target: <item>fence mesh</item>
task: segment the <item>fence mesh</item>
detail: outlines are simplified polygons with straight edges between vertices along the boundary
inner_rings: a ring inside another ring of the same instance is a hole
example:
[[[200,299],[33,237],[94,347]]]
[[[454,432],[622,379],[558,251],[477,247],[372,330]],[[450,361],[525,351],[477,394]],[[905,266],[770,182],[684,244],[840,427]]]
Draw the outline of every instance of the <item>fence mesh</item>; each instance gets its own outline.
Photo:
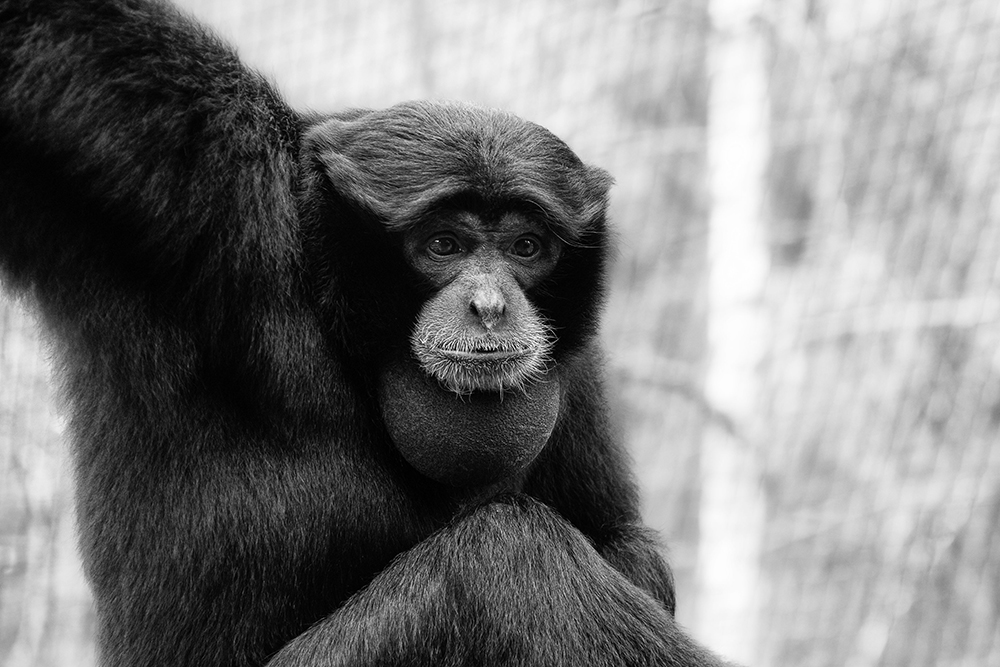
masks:
[[[707,331],[718,306],[709,287],[713,193],[709,184],[713,87],[711,54],[726,37],[713,28],[706,0],[477,0],[340,0],[184,0],[192,12],[222,33],[297,106],[319,110],[386,105],[408,98],[458,98],[506,108],[553,129],[583,156],[616,176],[613,205],[619,247],[603,329],[613,401],[643,489],[646,518],[662,534],[677,576],[680,620],[708,645],[727,646],[725,625],[703,620],[712,552],[752,559],[758,601],[744,611],[756,620],[732,653],[753,666],[972,666],[1000,664],[1000,197],[1000,5],[993,0],[759,0],[745,27],[763,47],[763,59],[746,61],[746,77],[764,80],[766,175],[758,184],[764,207],[745,223],[759,226],[769,267],[755,308],[768,333],[752,376],[754,413],[734,421],[703,387],[714,362]],[[23,311],[8,300],[0,305],[0,663],[9,666],[93,663],[92,611],[72,541],[71,478],[38,333]],[[732,429],[754,465],[733,475],[751,475],[762,506],[725,508],[757,546],[750,553],[704,531],[706,493],[705,433],[713,424]]]

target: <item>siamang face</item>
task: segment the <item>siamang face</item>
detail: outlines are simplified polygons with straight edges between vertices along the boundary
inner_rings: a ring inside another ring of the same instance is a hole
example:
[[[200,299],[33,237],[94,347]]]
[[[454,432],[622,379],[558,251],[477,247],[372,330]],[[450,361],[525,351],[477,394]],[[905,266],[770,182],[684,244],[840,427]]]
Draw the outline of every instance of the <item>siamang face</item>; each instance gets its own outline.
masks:
[[[606,242],[604,222],[610,176],[585,164],[561,141],[543,128],[505,113],[451,103],[409,103],[379,111],[359,111],[327,119],[309,130],[302,150],[310,157],[305,201],[321,214],[312,236],[323,241],[313,254],[324,290],[322,309],[340,318],[330,327],[358,377],[375,385],[379,410],[391,441],[406,462],[426,477],[456,487],[473,487],[514,480],[545,446],[558,420],[563,390],[559,364],[595,333]]]
[[[562,242],[541,222],[518,212],[507,212],[489,219],[466,210],[437,212],[432,219],[402,234],[405,259],[434,291],[419,313],[410,341],[412,353],[425,372],[454,393],[467,394],[477,391],[501,392],[521,389],[544,374],[553,342],[551,331],[526,294],[551,274],[562,253]]]
[[[466,208],[435,207],[433,212],[396,233],[406,264],[424,286],[426,296],[413,324],[406,358],[385,365],[380,384],[380,402],[384,421],[397,449],[414,468],[429,478],[457,487],[481,486],[512,478],[526,468],[548,441],[560,409],[560,380],[551,354],[556,338],[530,296],[554,272],[564,252],[563,242],[539,219],[511,210],[488,216]]]
[[[324,245],[311,253],[319,268],[313,274],[336,274],[332,281],[319,275],[317,283],[336,282],[339,301],[323,310],[345,314],[343,335],[351,337],[351,351],[363,350],[364,363],[407,346],[427,371],[455,393],[520,388],[544,367],[547,358],[558,361],[585,343],[596,332],[607,243],[605,216],[611,179],[604,171],[583,164],[567,145],[545,129],[506,113],[454,103],[408,103],[377,111],[356,111],[323,120],[307,131],[303,147],[308,166],[305,202],[320,215],[315,235]],[[416,292],[430,286],[432,297],[426,304],[427,292]]]

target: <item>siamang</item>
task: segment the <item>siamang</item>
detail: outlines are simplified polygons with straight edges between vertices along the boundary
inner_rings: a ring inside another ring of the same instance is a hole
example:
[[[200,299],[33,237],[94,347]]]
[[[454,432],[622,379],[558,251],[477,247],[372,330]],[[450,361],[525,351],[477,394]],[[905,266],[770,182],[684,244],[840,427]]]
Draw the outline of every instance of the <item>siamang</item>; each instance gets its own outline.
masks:
[[[721,665],[675,625],[672,578],[640,516],[633,481],[609,423],[596,337],[608,245],[605,215],[610,179],[541,127],[501,112],[452,103],[413,103],[322,117],[294,112],[224,44],[169,6],[153,0],[0,0],[0,264],[6,286],[32,303],[48,331],[70,418],[82,556],[96,602],[101,663],[108,666],[393,665]]]

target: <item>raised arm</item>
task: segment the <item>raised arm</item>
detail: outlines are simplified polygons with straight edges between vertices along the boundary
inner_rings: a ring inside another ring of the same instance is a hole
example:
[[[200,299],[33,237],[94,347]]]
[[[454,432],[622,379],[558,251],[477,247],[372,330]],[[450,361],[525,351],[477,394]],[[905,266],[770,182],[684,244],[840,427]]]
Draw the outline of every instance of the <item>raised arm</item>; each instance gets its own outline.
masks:
[[[33,298],[51,334],[71,424],[81,551],[96,602],[103,665],[250,664],[303,627],[302,616],[333,604],[325,590],[300,604],[292,583],[307,559],[290,557],[315,529],[309,522],[334,501],[319,493],[331,483],[322,471],[300,480],[301,469],[316,471],[320,465],[300,453],[311,427],[289,409],[315,413],[324,394],[302,388],[325,367],[301,285],[299,224],[296,199],[300,121],[259,76],[242,66],[230,49],[164,3],[115,0],[0,0],[0,278],[5,286]],[[331,519],[314,519],[329,531]],[[336,454],[322,460],[333,468]],[[284,465],[268,462],[272,452]]]
[[[43,290],[75,291],[80,277],[98,268],[130,274],[160,299],[166,293],[175,302],[200,301],[206,311],[221,304],[204,304],[220,287],[205,274],[218,273],[237,280],[253,280],[239,268],[289,263],[294,243],[293,195],[300,122],[261,77],[243,66],[231,50],[166,4],[119,0],[5,1],[0,2],[0,231],[0,258],[14,286],[36,285]]]

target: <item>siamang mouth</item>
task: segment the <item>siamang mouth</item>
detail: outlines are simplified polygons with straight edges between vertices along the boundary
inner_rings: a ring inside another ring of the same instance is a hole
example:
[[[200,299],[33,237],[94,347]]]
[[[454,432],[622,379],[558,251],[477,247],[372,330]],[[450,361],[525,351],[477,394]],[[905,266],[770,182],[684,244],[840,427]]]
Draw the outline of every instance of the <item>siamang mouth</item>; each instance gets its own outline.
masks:
[[[464,351],[439,349],[440,354],[444,357],[450,360],[460,362],[490,362],[514,360],[527,356],[528,350],[481,349]]]
[[[414,346],[413,358],[428,376],[438,381],[444,389],[462,396],[480,392],[501,394],[515,390],[523,390],[545,374],[546,370],[545,350],[523,344],[519,341],[505,340],[480,339],[455,341],[447,345],[429,345],[418,340]]]

